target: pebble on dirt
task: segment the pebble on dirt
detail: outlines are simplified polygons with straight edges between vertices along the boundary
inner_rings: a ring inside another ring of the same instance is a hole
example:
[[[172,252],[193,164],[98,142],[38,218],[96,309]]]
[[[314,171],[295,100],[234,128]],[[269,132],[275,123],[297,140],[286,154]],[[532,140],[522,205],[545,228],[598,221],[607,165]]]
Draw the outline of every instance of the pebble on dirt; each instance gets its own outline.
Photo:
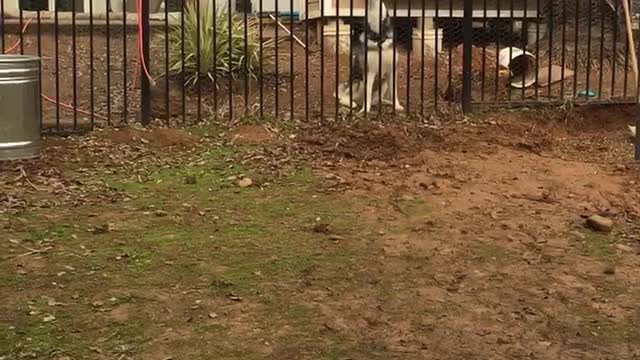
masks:
[[[603,273],[609,275],[614,275],[616,270],[614,265],[610,264],[608,264],[608,266],[607,264],[603,270]]]
[[[185,184],[190,185],[195,185],[197,181],[197,180],[195,175],[186,175],[184,179]]]
[[[613,222],[611,219],[598,215],[593,215],[586,220],[586,226],[596,231],[607,233],[611,232],[613,226]]]
[[[156,216],[159,217],[163,217],[168,215],[169,214],[165,211],[161,210],[156,210],[155,213]]]
[[[251,187],[249,186],[253,185],[253,181],[249,178],[245,177],[238,181],[238,186],[242,188]]]

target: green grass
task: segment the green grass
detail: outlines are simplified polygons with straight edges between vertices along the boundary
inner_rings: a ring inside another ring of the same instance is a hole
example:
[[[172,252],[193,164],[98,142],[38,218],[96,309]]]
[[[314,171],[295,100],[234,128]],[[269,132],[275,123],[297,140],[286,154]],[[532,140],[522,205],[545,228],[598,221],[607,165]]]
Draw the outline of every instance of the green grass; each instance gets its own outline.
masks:
[[[604,261],[611,261],[614,254],[611,248],[609,238],[606,236],[592,231],[584,232],[584,240],[582,240],[582,253],[586,256],[592,257]]]
[[[141,358],[147,352],[148,334],[161,333],[161,328],[153,319],[167,307],[178,306],[169,317],[176,327],[223,336],[234,327],[221,312],[220,323],[187,323],[193,302],[203,298],[218,305],[215,311],[235,311],[233,307],[256,303],[252,321],[265,325],[292,326],[300,331],[299,336],[288,335],[302,347],[318,351],[319,344],[309,340],[309,334],[318,331],[318,326],[312,326],[315,310],[292,300],[290,294],[304,275],[311,272],[336,273],[352,265],[350,252],[328,240],[326,235],[310,232],[318,217],[342,234],[357,234],[362,231],[355,213],[347,203],[333,196],[314,192],[317,181],[309,169],[301,168],[282,178],[273,179],[268,186],[239,188],[229,176],[257,176],[248,168],[227,161],[235,150],[217,149],[204,154],[193,164],[168,168],[149,168],[142,180],[125,175],[110,175],[100,180],[124,193],[129,200],[125,202],[105,203],[97,207],[62,208],[57,210],[55,225],[47,216],[47,211],[35,211],[19,215],[29,219],[12,236],[37,249],[52,243],[54,249],[41,256],[46,267],[19,276],[9,263],[0,263],[0,293],[17,294],[3,308],[4,315],[0,317],[0,356],[15,356],[29,351],[39,358],[62,356],[89,358],[101,352],[103,356],[117,357],[123,355]],[[125,323],[114,323],[105,317],[124,297],[136,310]],[[29,298],[40,298],[44,294],[70,306],[50,307],[38,303],[39,315],[31,317],[23,302]],[[246,351],[235,351],[234,338],[224,338],[217,349],[235,358],[260,358],[248,347]],[[114,227],[106,233],[91,233],[91,227],[111,223]],[[56,321],[49,323],[42,323],[43,312],[55,313]],[[198,176],[196,185],[186,184],[183,179],[188,173]],[[185,349],[193,347],[193,342],[185,339],[174,342]],[[238,305],[229,299],[230,294],[243,299]],[[98,307],[92,305],[97,299],[105,304]],[[260,340],[248,332],[247,339]],[[21,323],[19,331],[9,328]],[[108,302],[111,297],[119,298],[117,302]]]

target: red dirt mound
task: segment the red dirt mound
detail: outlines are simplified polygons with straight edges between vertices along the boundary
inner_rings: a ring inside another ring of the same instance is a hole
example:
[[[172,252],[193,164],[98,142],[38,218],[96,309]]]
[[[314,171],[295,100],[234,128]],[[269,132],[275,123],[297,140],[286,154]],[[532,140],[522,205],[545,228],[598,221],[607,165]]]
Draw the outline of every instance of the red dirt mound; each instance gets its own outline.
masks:
[[[258,144],[269,143],[274,139],[274,135],[263,125],[240,125],[232,130],[230,136],[232,141],[239,144]]]
[[[323,153],[332,153],[337,157],[342,157],[360,160],[391,160],[396,159],[404,154],[414,152],[416,148],[428,143],[439,143],[444,140],[432,130],[425,128],[413,128],[410,133],[399,127],[389,127],[363,122],[349,127],[341,126],[329,126],[315,127],[307,129],[300,138],[300,142],[320,148]]]

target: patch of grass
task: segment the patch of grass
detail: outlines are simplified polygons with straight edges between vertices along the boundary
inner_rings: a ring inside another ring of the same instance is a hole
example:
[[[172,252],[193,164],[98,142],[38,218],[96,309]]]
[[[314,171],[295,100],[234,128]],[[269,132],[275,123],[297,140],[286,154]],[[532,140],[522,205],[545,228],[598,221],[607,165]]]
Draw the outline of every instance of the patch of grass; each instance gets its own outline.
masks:
[[[52,224],[44,210],[26,214],[31,220],[15,233],[15,238],[37,244],[50,240],[55,248],[43,255],[47,268],[14,277],[15,270],[0,263],[0,292],[14,295],[18,280],[22,291],[38,297],[48,288],[61,293],[55,298],[70,305],[55,308],[56,321],[43,327],[40,319],[25,317],[24,309],[8,308],[8,317],[1,318],[2,336],[10,341],[0,346],[12,355],[20,353],[27,338],[38,339],[27,346],[39,356],[50,356],[50,351],[75,358],[92,357],[97,349],[110,356],[137,356],[146,352],[147,334],[163,333],[155,318],[164,316],[175,320],[171,327],[201,329],[208,339],[215,335],[219,351],[233,350],[236,339],[228,338],[227,333],[232,326],[221,312],[219,324],[186,323],[184,319],[193,317],[173,307],[184,306],[188,310],[196,299],[206,299],[219,304],[216,313],[232,305],[259,304],[258,310],[250,310],[253,326],[266,327],[275,334],[278,327],[291,326],[287,341],[319,353],[318,343],[311,340],[322,335],[312,319],[319,316],[314,309],[292,298],[305,275],[320,273],[318,282],[325,281],[353,266],[352,253],[322,234],[311,231],[318,218],[341,235],[360,234],[363,230],[349,204],[335,196],[314,192],[318,183],[310,169],[301,168],[284,177],[269,180],[270,186],[240,188],[228,177],[243,174],[253,178],[252,169],[227,161],[235,150],[217,149],[204,154],[191,164],[169,168],[149,168],[142,181],[127,174],[112,175],[101,180],[125,193],[129,198],[126,202],[104,203],[97,207],[62,208],[56,212],[56,224]],[[115,304],[106,300],[121,292],[136,292],[135,316],[122,324],[114,324],[104,316]],[[25,331],[5,337],[8,325],[26,321]],[[87,230],[106,222],[115,225],[108,232],[94,233]],[[177,296],[169,305],[154,298],[159,291],[164,296]],[[262,358],[249,350],[236,353],[236,358]],[[193,348],[192,340],[174,341],[181,350]],[[260,342],[259,334],[242,334],[247,342]],[[197,176],[197,184],[186,184],[183,177],[189,173]],[[229,299],[229,293],[241,296],[244,302],[235,303]],[[91,306],[95,299],[106,302],[104,307]],[[71,333],[64,341],[59,339],[65,331]],[[170,314],[165,314],[167,305],[172,307]],[[140,294],[147,294],[149,298],[139,299]]]
[[[398,199],[391,200],[391,204],[394,209],[399,212],[408,217],[414,218],[418,218],[427,219],[432,210],[431,206],[423,199],[419,198],[400,198]]]
[[[73,226],[69,224],[56,224],[45,228],[41,228],[36,224],[36,228],[23,234],[21,240],[29,242],[50,241],[69,238],[73,234],[79,231]]]
[[[0,288],[10,289],[11,288],[15,288],[21,281],[20,277],[21,276],[16,273],[12,273],[5,271],[0,271]]]
[[[505,265],[509,263],[510,259],[510,255],[507,249],[498,245],[491,243],[479,241],[475,241],[472,246],[473,250],[473,260],[478,261],[484,263],[493,263],[497,265]]]
[[[590,231],[584,233],[584,238],[581,242],[582,248],[582,254],[586,256],[593,257],[599,259],[603,261],[608,261],[612,260],[613,252],[610,246],[609,239],[604,235]]]
[[[592,315],[585,315],[582,319],[579,325],[582,335],[589,337],[594,344],[605,346],[613,344],[627,344],[636,340],[640,334],[636,326],[628,323],[618,323]]]

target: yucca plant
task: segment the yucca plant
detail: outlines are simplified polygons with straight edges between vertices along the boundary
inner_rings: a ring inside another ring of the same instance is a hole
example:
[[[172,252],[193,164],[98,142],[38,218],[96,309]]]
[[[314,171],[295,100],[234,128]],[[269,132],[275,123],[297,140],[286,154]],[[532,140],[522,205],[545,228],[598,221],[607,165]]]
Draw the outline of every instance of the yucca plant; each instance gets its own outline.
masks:
[[[214,73],[218,78],[231,76],[235,77],[246,72],[246,76],[256,78],[259,73],[260,61],[260,40],[258,34],[258,22],[254,19],[247,20],[246,55],[245,51],[245,38],[244,19],[234,14],[231,17],[231,28],[229,28],[229,14],[227,8],[216,9],[215,20],[210,1],[200,5],[200,12],[195,2],[191,1],[186,4],[184,17],[184,60],[182,56],[182,29],[180,24],[172,26],[169,33],[169,50],[170,72],[174,74],[181,74],[183,70],[183,60],[186,83],[191,86],[203,78],[214,79]],[[275,39],[262,40],[262,49],[263,67],[268,66],[274,62]],[[199,42],[199,62],[200,68],[198,72],[198,38]],[[214,44],[214,30],[215,32],[215,47]],[[231,37],[228,35],[231,29]],[[200,20],[198,25],[198,16]]]

